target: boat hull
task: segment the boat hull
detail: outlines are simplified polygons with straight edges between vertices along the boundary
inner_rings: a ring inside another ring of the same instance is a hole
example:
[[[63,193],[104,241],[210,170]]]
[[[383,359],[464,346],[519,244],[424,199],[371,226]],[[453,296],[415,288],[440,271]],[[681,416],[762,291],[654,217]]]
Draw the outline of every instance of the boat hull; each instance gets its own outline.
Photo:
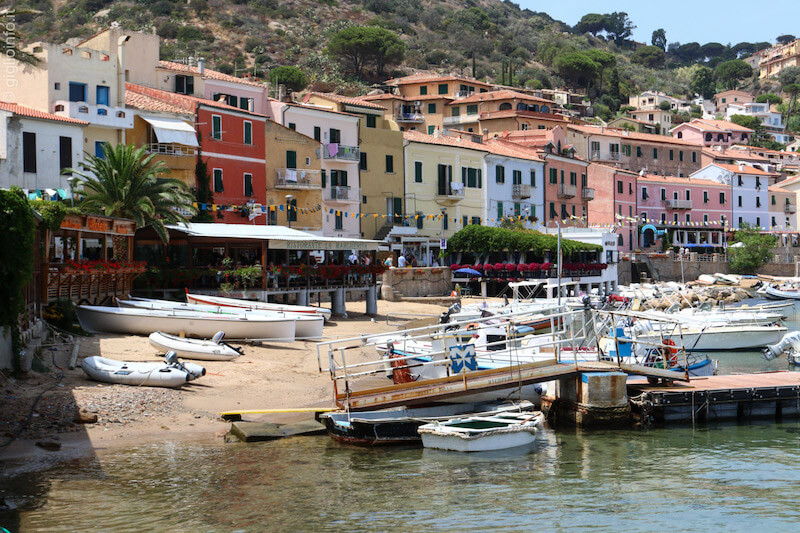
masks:
[[[131,363],[112,360],[96,356],[84,358],[80,366],[90,378],[100,382],[138,386],[148,386],[174,388],[180,387],[192,378],[188,372],[169,366],[165,363]]]
[[[688,332],[681,335],[676,334],[664,335],[664,338],[669,338],[674,342],[679,350],[682,344],[687,351],[721,351],[756,350],[768,345],[777,343],[788,330],[784,327],[769,327],[764,326],[744,329],[734,331],[711,328],[701,332]],[[639,335],[636,340],[659,344],[661,337],[657,335]]]
[[[458,436],[442,435],[423,433],[422,438],[423,447],[443,450],[465,452],[478,452],[502,450],[532,444],[536,437],[536,429],[522,430],[512,433],[484,436],[474,439],[464,439]]]
[[[800,291],[785,291],[771,287],[766,287],[764,294],[766,298],[773,300],[800,300]]]
[[[190,359],[212,361],[228,361],[243,355],[233,348],[223,343],[218,344],[208,340],[188,339],[179,337],[161,332],[154,332],[149,337],[150,344],[162,353],[169,351],[174,351],[177,356]]]
[[[174,335],[184,334],[192,337],[209,338],[219,331],[224,331],[228,340],[267,340],[275,342],[294,342],[296,319],[255,319],[239,317],[217,317],[208,315],[158,311],[136,310],[142,312],[114,312],[117,308],[107,308],[92,306],[76,306],[77,315],[82,328],[91,332],[99,332],[146,335],[159,331]]]
[[[297,313],[323,316],[324,320],[329,320],[331,316],[330,310],[317,307],[307,306],[299,306],[256,301],[245,300],[198,294],[194,294],[186,292],[186,298],[188,303],[190,303],[247,309]]]

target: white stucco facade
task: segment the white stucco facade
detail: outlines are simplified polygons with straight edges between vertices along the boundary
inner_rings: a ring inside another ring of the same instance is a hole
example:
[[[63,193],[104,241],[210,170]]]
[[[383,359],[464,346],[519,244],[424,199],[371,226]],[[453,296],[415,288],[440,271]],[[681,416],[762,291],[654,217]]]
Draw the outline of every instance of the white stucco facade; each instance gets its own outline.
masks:
[[[484,189],[483,214],[484,225],[499,226],[502,218],[517,216],[540,218],[544,217],[544,162],[497,155],[489,153],[485,159],[485,168],[486,184]],[[526,227],[533,228],[533,222],[525,221]]]

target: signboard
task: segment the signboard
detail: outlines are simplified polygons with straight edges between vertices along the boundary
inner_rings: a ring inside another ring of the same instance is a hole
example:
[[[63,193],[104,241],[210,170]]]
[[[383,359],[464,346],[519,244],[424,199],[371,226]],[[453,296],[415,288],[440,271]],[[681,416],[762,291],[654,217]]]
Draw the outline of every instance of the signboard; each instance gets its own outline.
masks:
[[[126,220],[105,218],[90,216],[67,215],[61,223],[59,228],[73,230],[78,230],[82,232],[125,235],[131,235],[135,229],[135,222]]]
[[[477,362],[475,358],[476,354],[474,344],[469,344],[465,345],[460,345],[452,346],[448,348],[451,370],[453,374],[458,374],[466,370],[476,371],[478,367]]]
[[[447,239],[441,239],[440,242],[440,249],[442,250],[446,250],[447,248]]]
[[[277,249],[300,250],[377,250],[379,243],[365,242],[361,242],[356,240],[350,241],[339,241],[313,240],[290,240],[270,239],[269,244],[270,248]]]

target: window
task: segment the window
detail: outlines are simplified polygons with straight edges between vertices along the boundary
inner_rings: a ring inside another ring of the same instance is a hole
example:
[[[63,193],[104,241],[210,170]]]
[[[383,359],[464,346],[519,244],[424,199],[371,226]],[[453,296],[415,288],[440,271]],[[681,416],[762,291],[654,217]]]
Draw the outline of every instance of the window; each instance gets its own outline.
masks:
[[[679,214],[675,213],[673,215],[673,220],[677,225],[678,221],[678,215]]]
[[[640,217],[642,222],[646,222],[647,220],[647,213],[645,212],[641,212]]]
[[[691,199],[691,191],[687,189],[685,192],[685,199],[688,201],[692,200]]]
[[[385,168],[386,173],[394,173],[393,155],[386,155],[385,158]]]
[[[101,159],[105,159],[105,154],[103,148],[103,147],[105,143],[101,141],[96,141],[95,144],[95,156]]]
[[[482,188],[482,173],[481,169],[462,167],[462,182],[466,187],[475,188]]]
[[[691,221],[691,217],[690,213],[686,213],[685,218],[686,223],[689,224]]]
[[[313,138],[317,141],[321,141],[321,128],[318,126],[314,126],[313,131]]]
[[[775,195],[772,195],[771,198],[771,205],[776,205],[776,199]]]
[[[109,106],[109,87],[107,86],[98,85],[96,88],[96,101],[97,105],[102,105]]]
[[[624,190],[624,185],[622,181],[618,179],[617,184],[617,192],[618,194],[622,194]]]
[[[341,143],[341,133],[339,129],[331,128],[329,131],[329,142],[332,143]]]
[[[720,192],[719,195],[719,200],[720,204],[725,204],[726,201],[725,194],[724,192]]]
[[[360,152],[359,169],[362,170],[368,170],[367,163],[367,153],[365,152]]]
[[[417,229],[423,229],[424,221],[424,214],[421,212],[417,212],[416,215],[416,225]]]
[[[23,172],[33,173],[37,172],[36,141],[36,134],[31,132],[23,132]]]
[[[761,207],[761,199],[760,197],[756,197],[756,207],[759,208]]]
[[[455,106],[451,108],[451,116],[456,117],[460,115],[460,108],[459,106]]]
[[[223,177],[223,173],[222,169],[213,169],[213,185],[215,193],[220,193],[224,192]]]
[[[709,219],[708,214],[704,214],[703,217],[703,221],[704,225],[708,225]]]
[[[240,97],[239,100],[239,108],[245,110],[252,111],[253,107],[252,106],[252,102],[255,100],[251,98]]]
[[[657,148],[653,148],[653,159],[658,159],[658,150]]]
[[[223,102],[228,105],[234,107],[239,107],[239,98],[236,96],[223,93],[214,93],[213,100],[217,102]]]
[[[633,183],[631,182],[628,183],[629,187],[628,186],[629,191],[628,194],[632,196],[634,194],[633,189]]]
[[[776,218],[773,216],[771,219],[771,224],[773,227],[777,225],[776,222]]]
[[[636,149],[636,157],[642,157],[642,150],[640,146],[637,146]]]
[[[287,222],[297,222],[297,198],[287,200]]]
[[[536,187],[536,171],[534,170],[530,170],[530,186],[532,187]]]
[[[703,203],[706,204],[709,202],[709,198],[708,191],[703,191]]]
[[[522,182],[522,172],[519,170],[513,170],[512,173],[512,183],[515,185],[520,185]]]
[[[743,185],[743,179],[741,175],[738,175],[737,178],[737,182],[739,187],[742,187]]]
[[[739,227],[741,227],[743,223],[743,219],[742,217],[738,217],[738,223]]]
[[[290,150],[286,150],[286,169],[297,169],[297,156],[296,151]]]
[[[327,170],[323,169],[321,171],[321,187],[324,188],[326,187],[327,175],[326,171]]]
[[[592,157],[595,157],[593,158],[599,157],[600,149],[600,143],[597,141],[591,141],[591,149]]]
[[[549,204],[549,218],[553,219],[556,218],[557,214],[556,207],[555,209],[555,205],[552,201]]]
[[[570,185],[576,185],[577,187],[577,173],[575,172],[570,172]]]
[[[549,174],[549,183],[552,184],[557,184],[558,180],[558,176],[557,169],[553,168],[551,168]]]
[[[194,78],[191,76],[179,75],[175,75],[175,92],[179,94],[183,94],[190,95],[194,93]]]
[[[376,124],[377,120],[375,115],[367,115],[366,118],[366,127],[371,128],[376,128]]]
[[[742,207],[743,203],[742,196],[738,196],[738,201],[737,199],[738,207]]]
[[[71,82],[69,84],[69,101],[74,102],[86,102],[86,91],[87,85],[83,83]]]
[[[631,155],[631,145],[622,145],[622,153],[627,156],[630,157]]]
[[[641,192],[642,200],[647,200],[649,196],[648,195],[647,189],[646,187],[642,187]]]
[[[504,166],[500,165],[496,165],[496,183],[504,183]]]
[[[244,196],[249,197],[253,196],[252,174],[244,173]]]
[[[61,170],[72,167],[73,163],[72,156],[72,137],[59,136],[59,164]]]
[[[419,94],[422,96],[427,95],[428,93],[428,87],[426,86],[420,86]]]
[[[362,195],[362,204],[366,204],[367,202],[367,197],[366,195]]]
[[[435,127],[434,125],[431,125],[427,126],[427,131],[428,135],[433,135],[435,132]]]
[[[665,188],[661,188],[660,190],[661,194],[661,201],[666,201],[666,190]]]
[[[674,152],[671,148],[669,151],[669,159],[670,161],[674,160]]]
[[[519,203],[514,203],[514,212],[515,216],[520,216],[521,214],[521,204]]]
[[[447,94],[448,92],[448,84],[444,83],[445,84],[439,84],[438,87],[438,94]]]
[[[253,128],[252,126],[252,122],[248,121],[243,121],[243,140],[244,144],[249,145],[253,145],[252,138],[252,132]]]
[[[473,104],[471,105],[467,105],[466,110],[467,115],[477,115],[478,113],[478,106],[477,104]]]
[[[218,140],[222,139],[222,117],[218,115],[212,115],[212,138]]]
[[[54,85],[54,90],[59,91],[57,90],[61,90],[61,84],[59,82],[55,82]]]
[[[341,211],[336,211],[335,214],[335,230],[343,230],[343,215]]]
[[[427,113],[431,114],[435,114],[436,112],[436,103],[428,103],[427,108]]]
[[[756,217],[756,226],[760,228],[761,224],[760,221],[760,217]]]
[[[463,227],[466,227],[468,224],[468,220],[469,220],[467,216],[463,216],[462,219],[462,223]]]
[[[666,213],[661,212],[660,218],[661,224],[664,224],[666,221]]]
[[[504,213],[503,202],[498,201],[497,204],[497,219],[499,220],[503,218],[504,217]]]
[[[421,161],[418,161],[414,162],[415,177],[415,181],[416,183],[420,183],[423,181],[422,174],[423,165]]]
[[[679,151],[679,161],[682,162],[684,161],[684,153],[683,151]]]
[[[692,152],[692,162],[695,163],[697,162],[697,154],[696,152]]]
[[[587,175],[584,173],[582,173],[581,176],[581,186],[583,187],[587,187]]]

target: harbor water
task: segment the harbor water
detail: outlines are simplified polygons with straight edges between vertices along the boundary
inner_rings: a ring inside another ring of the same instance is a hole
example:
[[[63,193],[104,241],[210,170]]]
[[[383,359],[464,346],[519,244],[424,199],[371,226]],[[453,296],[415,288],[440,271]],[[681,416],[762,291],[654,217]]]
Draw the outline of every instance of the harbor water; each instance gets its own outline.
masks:
[[[650,531],[696,531],[724,529],[728,531],[796,531],[800,516],[796,492],[799,470],[800,421],[768,421],[747,425],[720,425],[600,431],[544,428],[530,447],[498,452],[467,454],[407,447],[366,449],[338,444],[326,436],[294,438],[258,444],[225,444],[220,441],[157,443],[98,451],[92,455],[48,466],[24,461],[3,463],[0,472],[0,525],[13,532],[94,531],[112,532],[143,531],[229,532],[346,530],[353,531],[459,531],[490,528],[502,531],[566,531],[576,529]],[[785,357],[768,363],[757,353],[717,353],[721,373],[786,369]],[[800,328],[794,320],[789,329]]]

